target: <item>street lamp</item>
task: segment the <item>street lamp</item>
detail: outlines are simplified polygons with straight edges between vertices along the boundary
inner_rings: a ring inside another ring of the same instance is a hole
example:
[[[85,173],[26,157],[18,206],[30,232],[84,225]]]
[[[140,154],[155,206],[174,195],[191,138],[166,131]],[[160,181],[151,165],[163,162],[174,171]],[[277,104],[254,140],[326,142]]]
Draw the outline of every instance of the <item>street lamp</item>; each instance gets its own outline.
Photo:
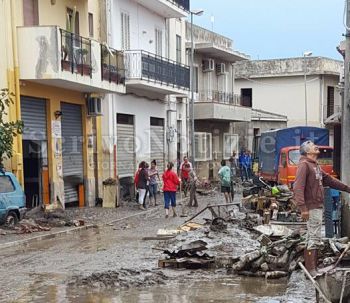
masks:
[[[193,28],[193,15],[200,16],[204,13],[204,10],[200,9],[190,10],[191,20],[191,50],[190,71],[190,80],[191,78],[190,85],[191,96],[190,99],[190,109],[191,131],[191,152],[192,162],[193,168],[195,165],[195,137],[194,116],[194,49]]]
[[[311,57],[313,53],[311,51],[307,51],[303,53],[304,63],[304,84],[305,98],[304,103],[305,101],[304,107],[305,105],[305,124],[306,126],[308,125],[308,121],[307,104],[307,59],[305,58],[310,57]]]

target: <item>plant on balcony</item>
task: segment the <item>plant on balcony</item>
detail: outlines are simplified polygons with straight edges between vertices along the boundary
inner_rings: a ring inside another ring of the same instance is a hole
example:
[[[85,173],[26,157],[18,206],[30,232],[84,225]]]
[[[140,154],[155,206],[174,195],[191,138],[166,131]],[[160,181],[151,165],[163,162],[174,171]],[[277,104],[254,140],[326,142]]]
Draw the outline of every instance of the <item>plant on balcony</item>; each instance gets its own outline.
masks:
[[[22,133],[23,129],[23,122],[19,120],[13,121],[8,122],[5,118],[7,114],[7,110],[10,106],[14,104],[13,98],[14,94],[10,93],[8,89],[0,89],[0,170],[4,169],[3,168],[3,161],[5,157],[9,159],[13,156],[13,140],[17,135]]]
[[[119,84],[124,84],[125,82],[125,77],[121,74],[121,70],[118,67],[116,63],[115,63],[118,59],[118,53],[115,51],[111,51],[106,48],[103,48],[102,53],[102,79],[105,80]],[[110,63],[110,56],[115,57],[113,61],[115,62],[111,64]]]

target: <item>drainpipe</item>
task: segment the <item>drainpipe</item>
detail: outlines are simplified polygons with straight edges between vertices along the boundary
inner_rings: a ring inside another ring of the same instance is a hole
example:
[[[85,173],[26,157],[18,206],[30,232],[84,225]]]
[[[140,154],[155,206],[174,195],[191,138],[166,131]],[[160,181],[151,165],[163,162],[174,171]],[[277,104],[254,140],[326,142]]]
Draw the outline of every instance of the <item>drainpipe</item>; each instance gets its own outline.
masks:
[[[322,74],[320,77],[320,107],[321,105],[320,112],[320,127],[324,127],[324,114],[325,110],[324,105],[324,81],[325,83],[324,77]]]
[[[21,118],[20,95],[19,71],[18,56],[17,42],[16,23],[16,14],[14,6],[15,6],[15,1],[10,1],[11,19],[11,33],[12,37],[13,59],[14,76],[15,98],[15,102],[16,116],[16,120]],[[23,178],[23,166],[18,170],[18,158],[20,154],[22,157],[22,136],[20,135],[15,138],[16,142],[16,146],[17,145],[15,150],[16,152],[15,156],[17,161],[15,161],[17,164],[16,170],[17,172],[17,177],[23,188],[24,185]]]

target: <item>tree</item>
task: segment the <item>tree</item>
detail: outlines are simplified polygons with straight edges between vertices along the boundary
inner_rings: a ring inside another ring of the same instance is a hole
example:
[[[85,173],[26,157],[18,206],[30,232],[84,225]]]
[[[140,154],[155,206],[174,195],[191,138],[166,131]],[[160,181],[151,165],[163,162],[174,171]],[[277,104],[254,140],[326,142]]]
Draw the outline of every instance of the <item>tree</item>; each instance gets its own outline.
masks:
[[[8,115],[7,110],[11,104],[14,104],[13,98],[15,94],[10,93],[8,89],[0,89],[0,170],[3,169],[3,161],[5,157],[9,159],[13,156],[13,140],[17,135],[22,133],[23,129],[23,122],[19,120],[7,122],[4,117]]]

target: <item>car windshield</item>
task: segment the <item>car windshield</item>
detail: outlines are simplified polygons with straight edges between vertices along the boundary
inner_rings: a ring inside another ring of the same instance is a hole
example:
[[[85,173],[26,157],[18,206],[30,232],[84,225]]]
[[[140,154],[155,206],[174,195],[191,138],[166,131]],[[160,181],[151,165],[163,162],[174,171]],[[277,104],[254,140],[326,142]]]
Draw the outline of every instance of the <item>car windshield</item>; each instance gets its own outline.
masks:
[[[8,176],[0,176],[0,193],[6,193],[13,192],[15,189],[12,183],[12,182]]]
[[[333,150],[328,148],[320,148],[320,154],[318,158],[318,163],[321,165],[332,165],[333,163]],[[292,165],[298,165],[300,158],[300,154],[299,150],[290,150],[288,155],[289,157],[289,164]]]

